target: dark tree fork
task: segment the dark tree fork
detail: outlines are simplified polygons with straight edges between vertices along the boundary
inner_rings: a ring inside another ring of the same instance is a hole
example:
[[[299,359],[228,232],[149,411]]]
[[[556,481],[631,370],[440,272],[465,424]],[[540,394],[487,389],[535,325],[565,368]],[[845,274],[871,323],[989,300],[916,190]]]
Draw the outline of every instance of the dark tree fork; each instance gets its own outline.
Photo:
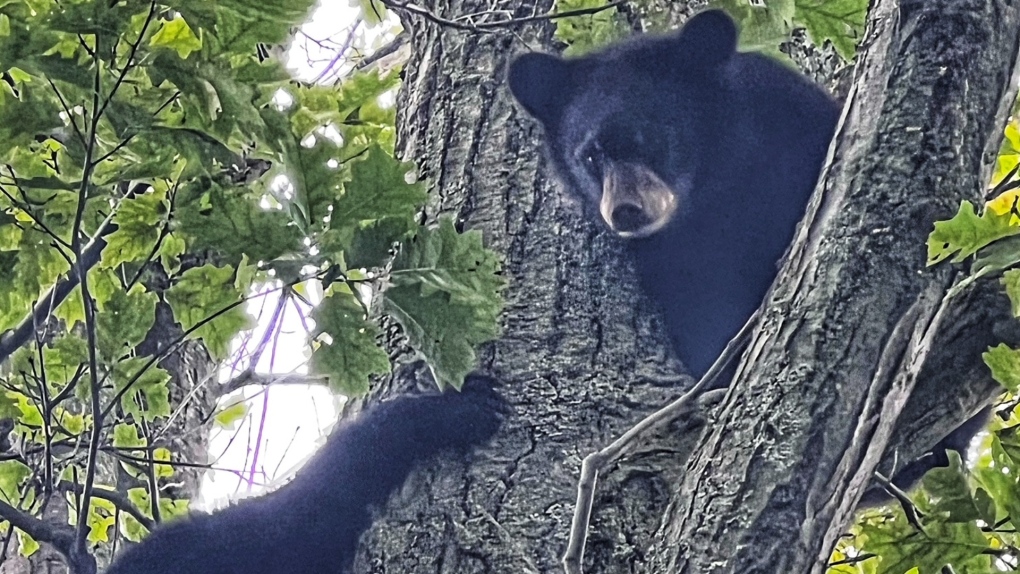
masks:
[[[856,75],[827,168],[735,380],[708,432],[675,437],[680,443],[612,472],[599,484],[587,556],[586,572],[823,573],[833,544],[849,523],[856,499],[879,463],[915,458],[972,413],[996,391],[979,356],[1011,324],[1006,302],[991,282],[944,302],[955,271],[948,265],[925,270],[923,244],[934,220],[952,215],[961,199],[980,200],[1016,88],[1020,4],[1004,0],[875,0],[858,58]],[[409,14],[404,16],[413,47],[400,98],[400,154],[419,163],[434,190],[428,213],[453,212],[506,254],[505,272],[511,280],[503,336],[483,354],[483,367],[496,375],[515,412],[491,450],[479,453],[469,468],[448,466],[421,472],[364,539],[357,572],[554,572],[565,547],[580,460],[689,387],[668,359],[668,343],[629,279],[616,242],[582,221],[553,183],[538,149],[539,131],[516,110],[502,82],[512,54],[549,44],[549,23],[538,22],[509,34],[457,30]],[[489,1],[438,0],[421,5],[447,19],[494,10]],[[549,3],[496,5],[521,16],[548,11]],[[402,369],[397,379],[413,377],[412,369]]]

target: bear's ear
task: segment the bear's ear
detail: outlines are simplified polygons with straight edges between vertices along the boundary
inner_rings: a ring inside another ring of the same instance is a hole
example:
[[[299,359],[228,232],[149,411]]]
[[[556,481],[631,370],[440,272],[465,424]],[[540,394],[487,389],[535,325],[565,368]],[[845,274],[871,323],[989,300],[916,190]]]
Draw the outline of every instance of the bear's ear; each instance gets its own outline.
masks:
[[[677,35],[678,55],[683,58],[685,65],[700,68],[713,68],[726,62],[736,51],[738,33],[735,23],[726,13],[720,10],[706,10],[695,15],[687,21]]]
[[[510,90],[514,96],[523,106],[527,112],[546,125],[553,125],[558,121],[564,107],[570,101],[572,90],[571,65],[568,61],[553,55],[538,53],[528,53],[520,56],[511,63],[508,76]]]

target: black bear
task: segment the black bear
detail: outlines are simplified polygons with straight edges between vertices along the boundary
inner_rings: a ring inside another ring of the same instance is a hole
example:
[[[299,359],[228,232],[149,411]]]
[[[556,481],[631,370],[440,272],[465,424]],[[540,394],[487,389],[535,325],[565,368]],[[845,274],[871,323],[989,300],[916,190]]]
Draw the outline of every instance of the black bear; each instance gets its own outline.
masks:
[[[511,64],[508,76],[510,90],[523,107],[543,124],[549,157],[567,191],[579,196],[615,233],[626,238],[642,287],[659,305],[678,355],[693,375],[701,376],[760,304],[777,274],[777,264],[792,238],[820,172],[840,111],[838,105],[822,90],[797,73],[762,55],[736,52],[737,30],[732,20],[722,11],[710,10],[695,15],[679,32],[662,36],[640,36],[597,53],[573,59],[535,53],[522,55]],[[907,488],[932,466],[948,464],[945,448],[963,450],[986,419],[980,415],[959,428],[923,458],[907,466],[893,481]],[[864,498],[873,504],[887,498],[875,489]]]
[[[381,403],[339,427],[290,482],[273,493],[245,500],[213,514],[197,513],[156,528],[143,542],[130,548],[117,557],[106,574],[339,574],[349,569],[359,537],[371,525],[371,507],[384,504],[392,492],[399,488],[417,463],[448,449],[464,454],[470,447],[486,442],[499,428],[505,407],[492,388],[492,382],[473,375],[462,391],[417,397],[403,397]]]
[[[659,304],[681,360],[694,375],[702,375],[762,301],[777,272],[777,263],[790,242],[818,176],[839,115],[839,107],[825,92],[795,72],[760,54],[736,52],[737,31],[731,19],[721,11],[704,11],[693,17],[678,33],[662,36],[640,36],[596,54],[570,60],[536,52],[518,57],[509,70],[509,86],[515,98],[544,125],[550,158],[566,188],[598,210],[608,226],[628,241],[642,286]]]

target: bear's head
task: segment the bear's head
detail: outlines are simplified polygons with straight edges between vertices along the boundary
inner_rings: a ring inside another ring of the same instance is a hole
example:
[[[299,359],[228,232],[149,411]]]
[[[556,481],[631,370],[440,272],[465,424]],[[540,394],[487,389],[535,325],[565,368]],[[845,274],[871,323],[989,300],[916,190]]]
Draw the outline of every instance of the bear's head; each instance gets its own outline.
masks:
[[[524,54],[511,63],[508,78],[511,92],[527,112],[543,124],[552,161],[568,189],[596,208],[610,228],[623,237],[642,237],[654,234],[690,208],[691,192],[699,167],[707,164],[700,156],[713,152],[707,142],[719,129],[725,78],[726,65],[736,52],[737,30],[732,20],[723,12],[711,9],[695,16],[679,31],[669,35],[640,37],[598,53],[570,59],[539,53]]]

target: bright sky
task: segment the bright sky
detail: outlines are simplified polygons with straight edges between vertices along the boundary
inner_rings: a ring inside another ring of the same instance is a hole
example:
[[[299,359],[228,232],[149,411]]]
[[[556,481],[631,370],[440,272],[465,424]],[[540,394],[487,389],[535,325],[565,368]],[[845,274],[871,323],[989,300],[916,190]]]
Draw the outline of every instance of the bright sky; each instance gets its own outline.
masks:
[[[286,478],[313,453],[324,440],[336,418],[340,401],[322,386],[284,384],[270,387],[248,387],[221,399],[220,405],[231,405],[243,400],[250,406],[247,416],[231,429],[214,429],[210,438],[210,461],[217,470],[206,473],[195,508],[209,510],[223,506],[230,500],[247,494],[260,492],[266,487]],[[287,66],[299,80],[331,84],[351,70],[352,65],[342,60],[334,62],[337,52],[346,45],[373,50],[385,44],[400,28],[392,13],[380,24],[370,27],[363,23],[354,24],[361,10],[341,0],[322,0],[295,37],[286,56]],[[293,306],[284,311],[278,335],[262,355],[255,371],[259,373],[307,373],[306,326],[313,323],[306,317],[302,325],[301,313]],[[249,301],[248,311],[259,320],[259,327],[252,333],[244,354],[250,353],[261,338],[278,301],[276,293]],[[223,381],[237,375],[227,364],[220,375]],[[237,341],[235,351],[241,352],[242,341]],[[241,359],[240,368],[247,368],[247,360]]]

